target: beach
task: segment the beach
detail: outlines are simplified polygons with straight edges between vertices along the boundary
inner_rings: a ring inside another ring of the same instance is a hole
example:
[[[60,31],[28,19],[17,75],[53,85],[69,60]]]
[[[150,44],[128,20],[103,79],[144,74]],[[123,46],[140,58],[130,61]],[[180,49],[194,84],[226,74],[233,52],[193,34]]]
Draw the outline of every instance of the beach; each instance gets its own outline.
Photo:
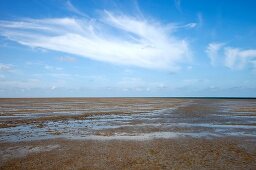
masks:
[[[256,169],[256,99],[195,98],[43,98],[7,99],[1,98],[0,103],[0,148],[0,169],[229,169]]]

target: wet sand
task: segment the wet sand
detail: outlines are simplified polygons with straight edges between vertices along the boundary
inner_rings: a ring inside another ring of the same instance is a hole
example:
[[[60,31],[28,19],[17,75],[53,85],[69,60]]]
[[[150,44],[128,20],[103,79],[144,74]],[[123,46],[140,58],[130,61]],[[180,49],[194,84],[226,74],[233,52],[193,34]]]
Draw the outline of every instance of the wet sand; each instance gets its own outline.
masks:
[[[156,98],[59,98],[57,99],[0,99],[0,169],[230,169],[256,169],[256,100],[252,99],[200,99]]]

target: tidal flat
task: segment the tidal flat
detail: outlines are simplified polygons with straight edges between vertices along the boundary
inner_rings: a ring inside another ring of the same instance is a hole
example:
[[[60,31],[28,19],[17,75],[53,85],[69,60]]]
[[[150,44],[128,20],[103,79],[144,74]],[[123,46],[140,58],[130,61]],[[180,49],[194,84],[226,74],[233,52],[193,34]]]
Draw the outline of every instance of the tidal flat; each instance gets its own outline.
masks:
[[[230,169],[256,169],[256,99],[234,99],[212,98],[27,98],[7,99],[1,98],[0,103],[0,169]]]

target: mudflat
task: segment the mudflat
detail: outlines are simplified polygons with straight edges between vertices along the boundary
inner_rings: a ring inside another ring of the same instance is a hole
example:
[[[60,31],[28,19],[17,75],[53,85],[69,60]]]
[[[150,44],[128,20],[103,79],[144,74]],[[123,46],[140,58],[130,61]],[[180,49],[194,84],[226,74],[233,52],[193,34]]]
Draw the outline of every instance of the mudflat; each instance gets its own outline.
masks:
[[[230,169],[256,169],[256,99],[212,99],[168,98],[42,98],[27,99],[0,99],[0,169]]]

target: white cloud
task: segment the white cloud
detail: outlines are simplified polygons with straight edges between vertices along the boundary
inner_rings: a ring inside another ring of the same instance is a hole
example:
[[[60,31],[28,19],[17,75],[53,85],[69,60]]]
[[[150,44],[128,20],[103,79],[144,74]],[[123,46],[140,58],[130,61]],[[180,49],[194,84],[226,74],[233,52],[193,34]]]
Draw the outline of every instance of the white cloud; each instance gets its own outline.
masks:
[[[190,28],[194,28],[199,24],[195,23],[188,23],[190,24],[186,24],[185,27]]]
[[[238,68],[242,68],[242,64],[243,66],[242,62],[238,62],[237,59],[238,59],[237,56],[238,58],[239,49],[233,48],[228,48],[230,47],[226,48],[225,49],[225,53],[224,51],[225,59],[225,66],[229,68],[233,68],[237,65],[240,67]]]
[[[86,17],[90,18],[86,15],[86,14],[82,12],[77,8],[68,0],[67,0],[65,4],[66,7],[69,11],[81,16]]]
[[[256,59],[256,50],[252,49],[248,50],[242,50],[238,48],[236,48],[226,47],[224,53],[226,58],[225,59],[225,66],[232,69],[242,69],[248,64],[250,64],[251,60]]]
[[[210,43],[207,48],[206,51],[211,61],[211,64],[214,65],[218,62],[219,63],[221,63],[227,67],[231,69],[242,69],[246,67],[246,66],[250,66],[254,69],[255,69],[255,65],[254,63],[256,59],[256,49],[251,49],[243,50],[243,49],[226,46],[222,43]]]
[[[107,11],[105,11],[101,18],[93,20],[68,18],[44,19],[31,19],[20,21],[0,21],[0,34],[12,40],[24,45],[58,51],[77,55],[95,60],[108,62],[116,64],[131,65],[145,68],[156,69],[176,70],[179,69],[179,64],[186,61],[191,56],[191,51],[189,47],[189,43],[185,40],[177,38],[174,34],[174,29],[169,24],[165,25],[154,21],[145,20],[123,15],[117,15]]]
[[[9,64],[4,64],[0,63],[0,71],[9,71],[13,69],[13,66]]]
[[[224,45],[224,43],[210,43],[207,48],[206,51],[206,52],[208,55],[210,59],[211,63],[211,65],[214,65],[212,66],[216,65],[217,59],[218,61],[219,52]]]
[[[56,89],[56,86],[50,86],[52,87],[49,89],[54,90]]]
[[[46,65],[43,67],[47,70],[58,71],[60,71],[64,69],[60,67],[55,67],[47,65]]]
[[[76,60],[74,57],[62,56],[57,58],[59,59],[57,60],[64,62],[75,62]]]

